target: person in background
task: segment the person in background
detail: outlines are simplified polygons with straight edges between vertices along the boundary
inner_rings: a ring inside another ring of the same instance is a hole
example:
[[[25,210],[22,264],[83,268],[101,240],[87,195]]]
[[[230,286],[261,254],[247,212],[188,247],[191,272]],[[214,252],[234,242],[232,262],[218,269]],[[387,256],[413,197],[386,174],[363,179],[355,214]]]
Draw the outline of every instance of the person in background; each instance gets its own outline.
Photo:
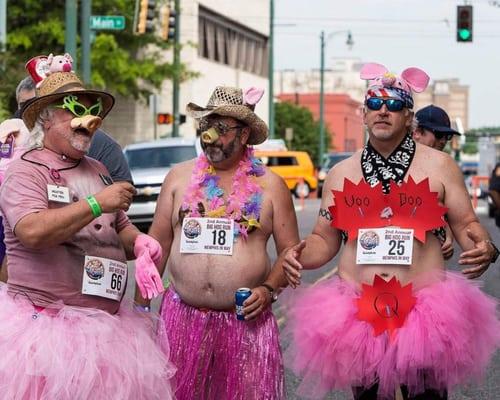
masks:
[[[413,132],[413,138],[416,142],[433,148],[441,152],[446,145],[453,137],[453,135],[460,135],[459,132],[451,128],[450,118],[444,109],[433,105],[429,105],[417,111],[415,115],[417,122],[417,126]],[[451,258],[454,252],[453,241],[453,236],[449,227],[441,228],[440,238],[442,241],[442,247],[443,257],[447,260]]]
[[[492,171],[489,184],[489,195],[493,201],[494,209],[495,213],[494,214],[495,222],[496,226],[500,228],[500,162],[495,165],[495,167]]]

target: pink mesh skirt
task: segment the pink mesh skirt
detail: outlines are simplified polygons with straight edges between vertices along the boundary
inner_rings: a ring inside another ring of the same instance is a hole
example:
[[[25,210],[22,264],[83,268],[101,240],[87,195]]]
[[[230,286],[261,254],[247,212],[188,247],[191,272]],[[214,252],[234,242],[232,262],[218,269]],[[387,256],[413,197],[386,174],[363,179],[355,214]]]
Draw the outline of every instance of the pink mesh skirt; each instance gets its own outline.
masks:
[[[53,307],[37,311],[25,297],[18,295],[14,299],[8,294],[6,285],[0,285],[0,399],[19,400],[134,400],[172,399],[170,381],[175,369],[168,361],[168,343],[164,342],[161,346],[154,341],[155,327],[152,319],[122,306],[118,314],[114,315],[96,309],[72,307],[58,304]]]
[[[183,303],[172,288],[165,293],[162,303],[161,314],[166,330],[161,334],[165,338],[165,331],[170,345],[172,362],[180,368],[175,377],[175,397],[179,400],[203,400],[208,399],[219,400],[240,399],[277,400],[284,399],[284,375],[277,323],[271,311],[267,310],[255,321],[238,321],[234,312],[215,311],[211,310],[202,311]]]
[[[403,327],[398,330],[391,341],[386,332],[374,337],[372,325],[356,318],[357,310],[355,299],[360,297],[359,289],[337,277],[310,288],[299,289],[290,294],[287,307],[289,322],[287,327],[292,343],[285,353],[285,362],[302,380],[298,393],[307,398],[321,398],[332,389],[346,389],[352,386],[368,387],[379,382],[379,398],[392,398],[396,387],[406,384],[412,396],[431,388],[443,391],[456,385],[480,379],[492,355],[500,344],[500,323],[497,316],[497,301],[483,293],[478,287],[478,283],[466,279],[455,273],[445,273],[441,280],[415,291],[416,304],[409,314]]]

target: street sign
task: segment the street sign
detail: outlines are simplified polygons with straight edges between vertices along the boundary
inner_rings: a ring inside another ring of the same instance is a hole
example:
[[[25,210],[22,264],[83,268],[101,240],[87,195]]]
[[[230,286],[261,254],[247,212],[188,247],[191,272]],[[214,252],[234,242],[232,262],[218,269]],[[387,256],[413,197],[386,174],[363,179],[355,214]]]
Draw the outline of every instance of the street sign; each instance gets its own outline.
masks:
[[[125,16],[90,16],[90,29],[99,30],[123,30],[125,27]]]

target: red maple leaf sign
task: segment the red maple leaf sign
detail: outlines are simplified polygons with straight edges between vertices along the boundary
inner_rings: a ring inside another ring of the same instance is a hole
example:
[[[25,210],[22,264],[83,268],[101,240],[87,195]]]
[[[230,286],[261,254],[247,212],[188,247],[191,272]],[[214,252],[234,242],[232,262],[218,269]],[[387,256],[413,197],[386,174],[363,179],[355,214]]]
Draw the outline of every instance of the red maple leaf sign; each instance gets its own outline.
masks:
[[[366,321],[372,325],[374,329],[374,336],[377,336],[387,330],[392,338],[395,331],[399,328],[403,326],[408,315],[416,303],[416,298],[412,294],[412,283],[402,287],[400,283],[394,276],[388,283],[381,276],[375,275],[373,285],[362,284],[362,293],[360,298],[356,299],[358,309],[357,318],[362,321]]]
[[[400,186],[391,181],[390,193],[387,195],[389,204],[394,214],[392,221],[393,225],[402,228],[409,228],[414,229],[414,237],[425,244],[426,232],[427,231],[446,225],[444,218],[447,208],[439,204],[438,193],[430,191],[429,181],[428,177],[417,184],[410,175],[407,182],[403,182]]]
[[[332,190],[334,204],[328,208],[332,216],[331,226],[347,232],[349,241],[356,239],[359,228],[382,228],[388,226],[396,226],[401,228],[414,229],[415,238],[425,243],[425,235],[427,231],[446,225],[443,218],[448,208],[439,205],[437,192],[430,192],[428,177],[417,184],[410,175],[408,181],[398,185],[391,181],[390,194],[383,194],[381,184],[372,187],[362,179],[357,185],[345,177],[342,191]]]

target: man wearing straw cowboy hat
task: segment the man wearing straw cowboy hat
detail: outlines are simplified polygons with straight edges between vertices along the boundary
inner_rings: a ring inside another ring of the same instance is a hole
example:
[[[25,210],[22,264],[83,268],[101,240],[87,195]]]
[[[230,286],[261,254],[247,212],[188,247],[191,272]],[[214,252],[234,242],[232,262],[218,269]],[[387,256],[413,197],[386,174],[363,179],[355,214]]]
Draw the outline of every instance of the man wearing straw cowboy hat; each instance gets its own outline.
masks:
[[[175,372],[168,360],[168,347],[157,345],[152,337],[153,330],[152,321],[124,306],[120,307],[127,282],[127,258],[137,255],[136,267],[140,275],[148,272],[145,260],[161,258],[161,247],[151,238],[138,232],[125,215],[135,189],[127,182],[112,183],[106,168],[99,162],[85,156],[94,133],[113,106],[114,99],[109,93],[85,89],[75,73],[66,71],[49,74],[37,87],[37,97],[24,107],[22,117],[30,133],[31,144],[21,158],[10,165],[0,191],[0,207],[4,219],[9,271],[8,283],[0,287],[1,308],[0,347],[2,358],[0,365],[0,399],[167,399],[171,398],[168,380]]]
[[[171,284],[162,301],[161,315],[171,347],[172,362],[180,367],[175,379],[177,399],[284,399],[283,365],[278,340],[278,328],[270,306],[278,288],[286,282],[266,280],[271,267],[266,248],[267,241],[273,234],[278,252],[298,240],[297,224],[290,193],[282,179],[267,169],[254,157],[251,145],[262,143],[268,136],[267,126],[253,111],[263,92],[254,88],[243,91],[233,87],[216,87],[206,108],[190,103],[187,107],[187,113],[198,121],[203,152],[198,158],[178,165],[169,172],[163,184],[150,234],[162,244],[164,256],[160,263],[160,275],[167,266]],[[252,293],[244,304],[245,320],[238,320],[234,311],[236,290],[243,287],[250,288]]]

